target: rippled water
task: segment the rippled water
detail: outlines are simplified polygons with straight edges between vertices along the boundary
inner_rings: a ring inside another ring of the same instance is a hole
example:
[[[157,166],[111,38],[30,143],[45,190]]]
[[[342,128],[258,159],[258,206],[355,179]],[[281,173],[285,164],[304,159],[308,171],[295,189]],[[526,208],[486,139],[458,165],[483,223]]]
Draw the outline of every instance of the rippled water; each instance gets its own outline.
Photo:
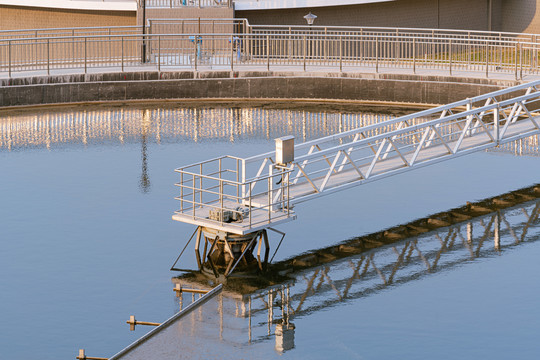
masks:
[[[301,141],[383,120],[392,114],[368,112],[283,110],[244,108],[158,108],[141,106],[71,108],[0,114],[0,222],[2,245],[0,256],[1,359],[45,359],[74,358],[81,347],[91,356],[110,356],[147,331],[147,327],[130,332],[125,322],[133,313],[140,320],[161,322],[179,309],[171,278],[177,275],[168,270],[194,228],[170,220],[175,207],[175,167],[225,154],[248,156],[273,149],[273,138],[292,133]],[[225,314],[221,336],[219,298],[206,304],[203,312],[181,322],[182,336],[169,334],[177,343],[171,358],[270,358],[280,357],[301,358],[530,358],[540,353],[537,300],[540,284],[535,280],[540,252],[538,216],[529,221],[539,205],[534,201],[503,214],[510,227],[501,219],[500,250],[495,249],[493,229],[480,244],[492,215],[476,220],[472,241],[467,248],[466,228],[430,236],[410,240],[338,261],[325,268],[307,270],[275,288],[274,322],[268,323],[268,311],[260,298],[254,298],[251,340],[248,317],[241,315],[247,303],[223,296]],[[288,234],[277,255],[277,261],[403,223],[473,201],[539,183],[538,137],[493,153],[478,153],[308,202],[297,208],[298,220],[278,228]],[[290,309],[297,310],[306,288],[308,293],[299,310],[288,319],[295,325],[293,348],[282,353],[276,349],[276,327],[281,320],[281,291],[290,288]],[[400,253],[412,251],[408,265],[398,264],[392,283],[387,283]],[[195,258],[184,257],[183,266],[195,267]],[[361,276],[362,268],[373,254],[367,272]],[[268,301],[268,289],[257,293]],[[359,276],[351,276],[360,265]],[[439,253],[436,269],[432,266]]]

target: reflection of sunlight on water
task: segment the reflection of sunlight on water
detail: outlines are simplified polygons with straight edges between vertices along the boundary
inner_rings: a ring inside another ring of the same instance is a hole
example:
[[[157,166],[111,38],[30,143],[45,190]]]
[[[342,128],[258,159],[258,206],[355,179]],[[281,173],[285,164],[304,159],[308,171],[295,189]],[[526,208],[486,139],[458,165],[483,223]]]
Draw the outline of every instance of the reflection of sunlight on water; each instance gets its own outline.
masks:
[[[365,111],[353,113],[251,108],[165,108],[157,109],[115,108],[113,109],[78,109],[41,113],[25,113],[0,116],[0,149],[17,150],[28,148],[51,148],[67,144],[79,144],[86,145],[110,143],[119,144],[142,141],[144,146],[149,143],[173,142],[183,138],[197,142],[216,139],[233,143],[239,139],[271,139],[287,134],[294,135],[303,141],[377,123],[391,119],[393,115]],[[504,145],[494,151],[504,151],[519,155],[539,155],[539,135]]]

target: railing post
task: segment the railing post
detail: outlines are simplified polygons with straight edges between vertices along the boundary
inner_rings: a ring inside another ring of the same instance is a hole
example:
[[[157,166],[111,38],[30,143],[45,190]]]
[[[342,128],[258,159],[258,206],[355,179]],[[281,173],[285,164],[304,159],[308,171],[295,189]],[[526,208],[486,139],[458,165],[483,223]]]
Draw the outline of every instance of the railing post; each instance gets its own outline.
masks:
[[[121,40],[121,71],[124,72],[124,38],[122,35]]]
[[[47,75],[50,75],[50,42],[48,38],[47,41]]]
[[[376,45],[375,49],[376,63],[376,73],[378,73],[379,69],[379,39],[380,38],[376,37]]]
[[[197,71],[198,59],[198,46],[197,42],[199,41],[199,35],[195,35],[194,48],[194,70]]]
[[[486,78],[488,78],[489,64],[489,43],[490,42],[486,41]]]
[[[160,73],[161,69],[161,43],[160,39],[161,39],[160,35],[158,35],[158,70]]]
[[[417,38],[413,37],[413,73],[416,74],[416,39]]]
[[[234,64],[233,66],[234,60],[234,40],[233,35],[231,35],[230,40],[231,47],[230,56],[231,67],[231,71],[234,71]]]
[[[84,72],[86,75],[87,71],[87,37],[85,37],[84,40]]]
[[[515,80],[518,80],[518,67],[517,62],[518,52],[519,42],[516,42],[515,47],[514,65],[515,73]]]
[[[450,38],[449,43],[449,74],[451,77],[452,73],[452,41]]]
[[[500,116],[500,109],[498,103],[497,106],[493,111],[494,111],[494,123],[493,136],[496,142],[497,146],[499,145],[500,139],[499,122]]]
[[[292,44],[291,40],[292,34],[292,30],[290,26],[289,29],[289,35],[287,40],[287,44],[288,54],[289,62],[291,62],[292,54]]]
[[[307,40],[305,35],[304,34],[303,41],[304,45],[303,48],[303,66],[305,72],[306,70],[306,62],[307,44]]]
[[[340,35],[340,53],[339,51],[340,57],[340,72],[344,71],[343,70],[343,37],[344,36]]]
[[[12,72],[12,43],[11,41],[12,40],[8,41],[8,70],[9,78],[11,78]]]
[[[523,80],[523,48],[520,43],[519,55],[520,61],[520,80]]]
[[[468,58],[467,69],[470,70],[471,64],[471,60],[472,52],[470,38],[470,32],[468,32],[468,47],[467,45]]]
[[[192,190],[193,203],[192,201],[193,207],[193,219],[197,218],[196,217],[196,193],[195,186],[196,182],[195,180],[195,176],[193,173],[192,178],[192,184],[193,192]]]
[[[270,38],[268,34],[267,36],[267,42],[266,40],[267,48],[267,71],[270,71]]]

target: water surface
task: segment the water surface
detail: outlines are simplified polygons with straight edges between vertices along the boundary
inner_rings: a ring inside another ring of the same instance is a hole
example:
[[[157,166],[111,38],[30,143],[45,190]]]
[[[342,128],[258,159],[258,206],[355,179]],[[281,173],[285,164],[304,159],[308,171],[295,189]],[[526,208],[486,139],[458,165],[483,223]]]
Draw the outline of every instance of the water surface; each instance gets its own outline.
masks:
[[[273,138],[292,133],[300,141],[361,126],[395,114],[356,113],[242,108],[185,108],[141,106],[137,107],[91,107],[40,110],[32,113],[13,112],[0,114],[0,222],[2,246],[0,253],[0,304],[2,310],[0,359],[20,359],[39,358],[52,359],[76,357],[79,348],[85,348],[89,356],[110,356],[148,330],[129,331],[125,322],[132,314],[145,321],[162,321],[178,310],[169,269],[194,227],[170,220],[176,206],[175,167],[226,154],[248,156],[273,149]],[[273,336],[264,335],[264,323],[259,340],[250,344],[242,330],[238,342],[209,336],[208,354],[217,358],[224,352],[238,358],[327,358],[333,356],[348,358],[493,358],[528,357],[539,354],[536,298],[540,293],[536,275],[540,250],[534,234],[521,244],[429,274],[418,268],[418,279],[385,287],[377,291],[299,315],[292,320],[296,324],[294,348],[279,355]],[[474,154],[314,200],[297,207],[298,220],[278,227],[288,234],[276,257],[277,261],[455,207],[539,182],[538,138],[502,152]],[[195,268],[195,259],[184,257],[182,266]],[[193,347],[176,355],[197,354]],[[231,316],[244,327],[247,320]],[[216,318],[209,314],[209,323],[216,323]],[[538,219],[530,227],[538,229]],[[322,301],[332,292],[324,292]]]

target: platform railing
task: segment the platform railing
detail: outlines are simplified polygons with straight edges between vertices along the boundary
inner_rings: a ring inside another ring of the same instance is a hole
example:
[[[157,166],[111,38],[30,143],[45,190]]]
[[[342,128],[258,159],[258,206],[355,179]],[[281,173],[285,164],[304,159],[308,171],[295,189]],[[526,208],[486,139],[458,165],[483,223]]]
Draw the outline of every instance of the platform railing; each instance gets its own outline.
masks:
[[[89,68],[106,68],[110,71],[140,70],[145,67],[160,71],[167,69],[185,69],[194,70],[205,69],[238,70],[244,68],[267,70],[283,67],[307,70],[324,68],[339,71],[371,70],[377,72],[384,68],[401,69],[414,73],[421,70],[434,70],[452,75],[461,72],[475,72],[487,77],[495,73],[511,74],[516,79],[521,79],[526,75],[538,73],[539,54],[536,44],[517,41],[498,41],[465,40],[457,38],[428,38],[418,39],[399,35],[389,36],[367,35],[319,35],[313,34],[287,35],[234,34],[176,34],[69,36],[42,38],[28,38],[13,40],[0,40],[0,71],[11,75],[16,72],[44,70],[49,74],[54,69],[72,69],[87,72]]]
[[[226,223],[229,228],[251,228],[272,223],[292,216],[288,200],[290,168],[282,167],[276,167],[268,174],[247,180],[243,172],[245,168],[243,159],[231,156],[225,156],[182,167],[175,170],[180,176],[180,181],[175,184],[180,190],[180,195],[174,198],[180,202],[180,208],[174,214],[185,216],[195,221],[204,221],[222,226]]]

